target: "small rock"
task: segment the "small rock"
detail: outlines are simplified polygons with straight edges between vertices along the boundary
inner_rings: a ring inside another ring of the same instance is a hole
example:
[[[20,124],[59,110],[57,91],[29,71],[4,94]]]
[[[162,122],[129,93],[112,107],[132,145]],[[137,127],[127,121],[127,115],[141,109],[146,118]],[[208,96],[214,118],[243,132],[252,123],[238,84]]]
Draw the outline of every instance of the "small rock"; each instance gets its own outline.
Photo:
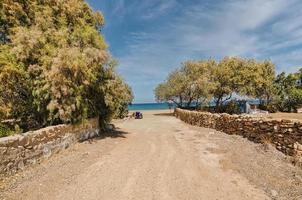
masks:
[[[110,131],[113,131],[115,128],[114,124],[108,124],[106,128]]]
[[[20,136],[18,141],[18,145],[21,146],[25,146],[28,142],[28,137],[26,136]]]
[[[24,162],[21,160],[18,164],[18,169],[23,170],[24,168]]]
[[[278,196],[278,192],[275,190],[271,190],[271,195],[274,197]]]
[[[294,143],[294,149],[302,151],[302,144],[298,143],[300,142],[295,142],[297,143]]]
[[[89,154],[89,152],[86,152],[81,155],[85,156],[88,156]]]
[[[43,153],[44,157],[49,158],[50,157],[52,153],[50,148],[46,147],[43,148]]]
[[[0,147],[0,155],[4,155],[7,151],[7,147]]]

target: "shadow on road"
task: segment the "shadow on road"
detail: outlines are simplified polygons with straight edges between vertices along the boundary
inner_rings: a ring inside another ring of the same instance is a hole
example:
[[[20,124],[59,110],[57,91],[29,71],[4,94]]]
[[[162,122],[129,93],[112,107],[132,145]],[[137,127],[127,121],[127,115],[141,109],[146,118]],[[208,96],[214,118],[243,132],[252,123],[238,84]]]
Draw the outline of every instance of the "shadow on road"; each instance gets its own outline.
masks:
[[[123,131],[118,128],[113,129],[115,130],[105,132],[100,134],[100,136],[95,139],[103,139],[108,137],[115,138],[126,138],[126,136],[125,135],[130,133]]]
[[[103,132],[98,136],[87,140],[81,141],[82,142],[89,141],[87,142],[91,143],[95,140],[101,140],[107,138],[126,138],[125,134],[129,134],[128,132],[122,131],[118,128],[115,128],[115,129],[111,131]]]
[[[155,116],[174,116],[174,113],[158,113],[156,114],[152,114]]]

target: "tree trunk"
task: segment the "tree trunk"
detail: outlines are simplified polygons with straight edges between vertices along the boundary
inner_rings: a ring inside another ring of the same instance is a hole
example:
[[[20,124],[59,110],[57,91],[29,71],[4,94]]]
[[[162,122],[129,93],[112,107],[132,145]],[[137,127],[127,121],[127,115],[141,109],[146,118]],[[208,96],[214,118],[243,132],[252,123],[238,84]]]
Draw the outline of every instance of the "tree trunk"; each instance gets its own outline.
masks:
[[[220,95],[217,99],[215,107],[215,112],[218,112],[219,106],[220,108],[220,103],[222,99],[222,98]]]
[[[179,96],[180,103],[179,101],[180,107],[181,109],[183,105],[181,93]]]
[[[187,103],[187,107],[189,108],[191,104],[192,100],[192,99],[191,97]]]

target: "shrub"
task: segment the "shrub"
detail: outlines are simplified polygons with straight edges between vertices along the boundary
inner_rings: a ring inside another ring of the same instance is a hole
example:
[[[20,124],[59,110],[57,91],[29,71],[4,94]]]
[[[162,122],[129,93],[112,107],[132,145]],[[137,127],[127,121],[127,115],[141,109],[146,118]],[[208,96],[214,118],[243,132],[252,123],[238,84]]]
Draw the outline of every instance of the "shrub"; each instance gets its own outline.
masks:
[[[215,112],[222,113],[234,114],[238,114],[242,113],[240,111],[240,105],[235,100],[233,101],[234,100],[230,101],[223,105],[220,105]]]
[[[14,132],[8,128],[8,127],[1,123],[0,124],[0,137],[5,137],[13,134]]]

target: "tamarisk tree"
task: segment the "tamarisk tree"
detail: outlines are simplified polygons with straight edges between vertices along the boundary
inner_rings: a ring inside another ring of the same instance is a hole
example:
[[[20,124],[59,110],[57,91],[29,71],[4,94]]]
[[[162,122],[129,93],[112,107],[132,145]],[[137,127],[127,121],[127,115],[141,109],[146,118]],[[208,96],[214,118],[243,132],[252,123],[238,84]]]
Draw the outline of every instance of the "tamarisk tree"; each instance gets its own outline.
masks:
[[[268,102],[271,98],[273,94],[273,81],[275,76],[274,65],[269,61],[260,62],[253,59],[247,59],[236,57],[225,57],[219,63],[211,59],[190,61],[184,62],[180,68],[169,74],[166,80],[155,88],[155,96],[157,101],[164,102],[171,100],[180,107],[191,107],[193,104],[197,106],[210,100],[215,101],[215,110],[219,112],[219,108],[227,101],[232,98],[233,93],[234,94],[253,97],[266,100],[263,102]]]
[[[215,61],[210,59],[211,60],[199,61],[190,61],[184,62],[180,68],[176,70],[169,74],[167,80],[163,83],[159,84],[155,89],[155,94],[157,101],[162,102],[172,101],[179,107],[189,107],[193,104],[198,105],[204,103],[212,97],[210,92],[214,86],[210,80],[211,70],[212,66],[216,64]]]
[[[113,116],[118,116],[116,112],[133,100],[131,90],[115,71],[114,67],[110,67],[111,59],[104,39],[100,31],[105,22],[101,12],[94,12],[84,0],[70,0],[66,1],[58,0],[41,1],[37,0],[2,0],[0,7],[0,85],[0,119],[20,119],[19,125],[23,130],[61,123],[78,123],[89,117],[94,117],[105,113],[106,116],[101,118],[108,120]]]

